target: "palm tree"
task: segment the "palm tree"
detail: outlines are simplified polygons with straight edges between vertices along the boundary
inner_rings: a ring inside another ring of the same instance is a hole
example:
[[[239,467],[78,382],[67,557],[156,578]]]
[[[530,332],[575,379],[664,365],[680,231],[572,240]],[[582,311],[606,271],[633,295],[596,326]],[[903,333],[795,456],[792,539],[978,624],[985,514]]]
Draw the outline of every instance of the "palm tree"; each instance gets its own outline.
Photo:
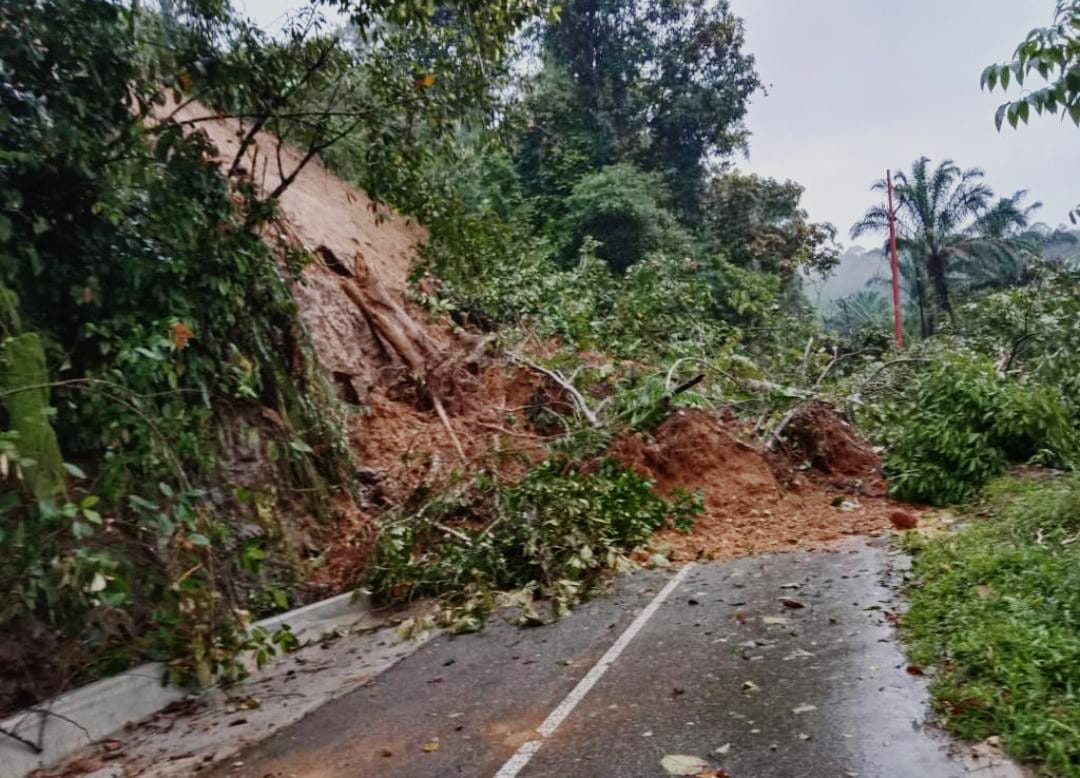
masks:
[[[1028,190],[1019,190],[1010,197],[1002,197],[977,218],[975,229],[984,237],[1000,239],[1018,236],[1031,227],[1031,215],[1042,206],[1042,202],[1036,202],[1026,206],[1023,202],[1029,194]]]
[[[853,337],[862,332],[878,331],[887,332],[891,325],[890,303],[880,291],[869,289],[863,289],[834,301],[831,312],[826,316],[827,323],[848,337]]]
[[[925,337],[928,329],[928,298],[927,289],[928,285],[923,265],[915,261],[909,251],[901,251],[898,258],[901,297],[906,301],[904,306],[905,312],[904,319],[906,323],[913,310],[918,315],[919,323],[918,332]],[[891,288],[892,282],[891,277],[878,273],[866,282],[867,289],[876,289],[885,295]],[[905,324],[905,330],[909,329]]]
[[[900,171],[894,176],[894,197],[897,226],[898,247],[916,262],[917,276],[924,276],[936,300],[937,305],[951,320],[955,319],[950,293],[950,272],[959,259],[966,263],[993,262],[1000,263],[1005,253],[1017,250],[1014,240],[1003,232],[998,236],[985,231],[1009,231],[1017,215],[1027,218],[1021,205],[1022,193],[992,204],[993,192],[982,182],[983,172],[975,167],[963,171],[951,160],[945,160],[932,169],[929,158],[921,157],[912,164],[910,174]],[[861,220],[852,227],[850,235],[854,239],[868,233],[888,234],[888,209],[883,204],[869,209]],[[936,330],[934,311],[927,298],[925,284],[917,283],[917,304],[924,313],[921,330],[925,337]],[[885,191],[887,182],[880,180],[873,185],[872,191]]]
[[[1024,282],[1032,259],[1041,253],[1041,239],[1031,231],[1031,215],[1043,205],[1040,201],[1029,205],[1023,203],[1028,194],[1027,190],[1019,190],[1009,197],[1001,197],[976,219],[970,232],[967,250],[958,256],[949,278],[968,291],[991,287],[1015,286]]]

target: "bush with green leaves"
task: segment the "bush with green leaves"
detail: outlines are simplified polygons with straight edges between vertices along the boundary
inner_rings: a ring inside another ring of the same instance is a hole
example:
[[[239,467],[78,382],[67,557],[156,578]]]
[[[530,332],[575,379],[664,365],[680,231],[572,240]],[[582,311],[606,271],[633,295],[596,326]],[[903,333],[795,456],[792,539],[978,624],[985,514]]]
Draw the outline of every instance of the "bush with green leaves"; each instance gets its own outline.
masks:
[[[665,186],[660,175],[643,172],[631,164],[623,163],[606,167],[581,179],[574,187],[566,202],[566,214],[560,223],[558,239],[564,244],[563,254],[575,258],[586,239],[590,238],[598,242],[596,253],[615,272],[623,272],[650,253],[663,252],[678,255],[689,251],[689,239],[666,206]]]
[[[1080,272],[1043,263],[1033,265],[1030,281],[1021,286],[978,294],[963,306],[965,318],[963,331],[968,343],[980,352],[1000,360],[1002,370],[1010,375],[1057,388],[1068,409],[1074,425],[1080,426]]]
[[[346,449],[332,393],[318,373],[288,285],[306,258],[284,245],[269,245],[262,234],[275,210],[248,182],[230,186],[205,135],[150,117],[166,103],[166,87],[182,88],[190,44],[205,58],[224,55],[196,29],[203,21],[216,31],[227,6],[195,6],[175,47],[166,47],[161,16],[119,3],[54,1],[4,3],[0,13],[0,284],[3,296],[5,425],[22,433],[23,456],[40,457],[21,398],[35,385],[43,394],[64,457],[89,473],[87,484],[61,484],[48,495],[28,493],[24,483],[5,472],[0,557],[6,560],[0,596],[19,608],[5,613],[4,629],[17,622],[31,637],[66,640],[80,656],[68,674],[80,679],[151,656],[175,660],[176,677],[204,680],[228,666],[244,639],[237,614],[258,600],[259,575],[241,570],[239,526],[260,521],[257,508],[236,498],[222,471],[229,425],[255,436],[263,407],[278,413],[286,430],[259,442],[269,470],[290,488],[308,489],[313,510],[347,471]],[[24,379],[27,360],[15,346],[33,335],[44,344],[44,360],[35,380]],[[278,569],[278,584],[290,582],[295,571]],[[210,66],[199,76],[209,82],[216,71]]]
[[[974,741],[997,735],[1013,758],[1042,763],[1041,775],[1080,776],[1080,614],[1080,476],[1073,474],[1054,478],[1043,474],[1036,477],[1006,477],[990,483],[965,528],[953,535],[916,543],[910,608],[903,617],[904,633],[911,642],[911,662],[934,669],[930,689],[944,725],[964,739]]]
[[[518,481],[510,484],[482,476],[435,497],[403,516],[384,521],[367,583],[378,598],[397,602],[424,595],[444,595],[463,630],[479,628],[483,615],[494,606],[494,592],[526,588],[540,596],[551,598],[557,615],[577,602],[603,571],[614,569],[623,555],[646,540],[655,531],[666,524],[687,530],[694,514],[700,510],[700,501],[684,493],[666,501],[655,493],[649,480],[608,460],[586,466],[553,459],[535,466]]]
[[[896,397],[864,410],[863,421],[877,432],[886,449],[884,464],[892,495],[905,499],[941,505],[963,501],[1011,463],[1035,462],[1058,466],[1073,466],[1080,442],[1060,393],[1052,386],[1021,381],[1000,375],[990,359],[962,351],[940,353],[929,367],[916,373],[911,384]]]
[[[222,588],[236,588],[242,581],[249,593],[274,580],[263,576],[262,555],[252,554],[256,544],[265,548],[266,538],[245,537],[233,515],[215,513],[199,489],[176,492],[165,482],[158,482],[154,499],[130,494],[125,511],[109,505],[88,489],[86,476],[76,465],[65,465],[70,478],[61,493],[36,498],[22,477],[37,464],[20,452],[17,432],[0,433],[0,470],[4,475],[0,504],[0,587],[3,597],[0,620],[13,653],[39,644],[48,650],[32,659],[16,655],[0,674],[5,684],[0,709],[33,703],[73,685],[123,670],[139,658],[165,662],[169,682],[205,686],[214,680],[235,681],[247,675],[241,654],[251,652],[260,667],[275,650],[291,650],[296,642],[286,628],[272,634],[251,627],[253,598],[223,597]],[[273,582],[264,592],[280,592]]]

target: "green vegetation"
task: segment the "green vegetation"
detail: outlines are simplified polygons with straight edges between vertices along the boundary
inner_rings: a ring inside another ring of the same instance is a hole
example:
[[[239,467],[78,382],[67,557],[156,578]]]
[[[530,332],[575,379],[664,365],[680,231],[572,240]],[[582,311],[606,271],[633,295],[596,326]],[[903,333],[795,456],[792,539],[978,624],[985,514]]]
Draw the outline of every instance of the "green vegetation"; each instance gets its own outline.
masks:
[[[941,504],[961,502],[1009,463],[1037,462],[1048,465],[1070,465],[1076,460],[1075,424],[1057,392],[1050,386],[1024,384],[998,375],[989,359],[972,354],[944,353],[894,402],[886,405],[886,426],[899,431],[886,454],[885,471],[894,495],[911,501]]]
[[[373,48],[345,48],[343,36],[326,35],[314,14],[302,14],[279,39],[271,39],[222,3],[170,1],[151,11],[136,3],[20,0],[0,7],[0,297],[3,301],[5,431],[0,510],[0,625],[12,651],[47,656],[31,673],[23,666],[4,667],[1,708],[34,702],[70,685],[149,657],[169,660],[171,680],[203,683],[238,673],[237,653],[254,648],[261,657],[274,648],[270,637],[247,630],[252,616],[289,606],[310,565],[286,539],[279,508],[326,517],[331,496],[356,487],[337,400],[314,359],[289,286],[310,258],[273,229],[277,198],[296,176],[288,169],[273,192],[259,192],[241,164],[254,133],[262,128],[294,141],[307,161],[345,136],[384,138],[380,158],[394,165],[413,147],[428,148],[454,135],[446,117],[481,108],[491,93],[479,74],[498,69],[510,34],[537,10],[527,3],[485,7],[454,25],[433,25],[433,7],[409,0],[340,7],[354,11],[351,32]],[[402,69],[401,49],[437,32],[470,36],[470,54],[432,49],[427,60],[451,76],[433,85]],[[198,124],[215,116],[243,116],[252,127],[234,158],[222,162]],[[230,480],[237,439],[256,453],[253,479]],[[170,101],[205,105],[204,115],[178,122]],[[424,138],[400,131],[405,115],[428,120]]]
[[[858,416],[865,430],[886,447],[885,468],[893,495],[936,505],[964,501],[1010,464],[1036,463],[1065,468],[1075,468],[1080,451],[1080,420],[1077,390],[1080,298],[1076,272],[1042,263],[1033,267],[1023,286],[967,294],[958,310],[963,323],[950,334],[920,342],[889,371],[875,367],[855,378],[864,394]],[[864,385],[867,374],[875,379]]]
[[[531,598],[547,598],[560,614],[662,527],[688,528],[699,505],[690,495],[658,496],[648,481],[606,458],[620,433],[650,434],[677,405],[731,409],[769,448],[788,446],[784,428],[803,405],[830,403],[887,450],[885,464],[894,495],[940,504],[965,500],[1012,464],[1039,463],[1070,470],[1080,458],[1080,284],[1076,233],[1033,224],[1025,191],[995,199],[980,170],[921,158],[896,177],[902,271],[911,339],[903,354],[892,345],[890,306],[878,289],[861,291],[821,321],[803,296],[804,279],[836,268],[835,227],[809,219],[798,183],[736,172],[730,158],[749,146],[744,117],[761,84],[739,20],[724,0],[571,0],[557,8],[533,1],[317,0],[271,37],[218,1],[167,0],[152,8],[111,0],[16,0],[0,6],[0,422],[0,632],[24,653],[44,646],[52,664],[28,687],[23,666],[0,670],[1,709],[27,703],[149,657],[168,661],[173,681],[200,683],[237,677],[239,653],[289,647],[291,635],[252,632],[251,619],[304,600],[304,583],[323,560],[295,536],[296,516],[329,525],[342,501],[376,506],[344,433],[347,415],[316,359],[292,295],[312,257],[279,224],[278,202],[306,163],[316,159],[429,230],[408,294],[444,325],[490,336],[484,347],[540,377],[525,412],[532,449],[505,476],[482,458],[440,471],[383,512],[368,582],[383,600],[443,597],[460,628],[473,629],[510,589],[527,622],[542,619]],[[1061,74],[1042,106],[1075,103],[1074,5],[1061,4],[1058,30],[1035,36],[1013,68]],[[276,183],[262,189],[246,166],[260,131],[295,149],[302,161],[294,170],[265,153]],[[443,376],[408,365],[418,412],[435,408],[439,381],[458,367],[448,353]],[[220,118],[245,121],[232,152],[214,148],[201,127]],[[878,205],[851,233],[883,235],[887,213]],[[1061,763],[1052,738],[1019,753]],[[340,10],[349,21],[334,30],[317,11]],[[975,546],[958,537],[956,569]]]
[[[920,332],[923,337],[931,336],[937,329],[936,313],[938,309],[953,320],[954,314],[950,293],[957,264],[982,268],[1016,261],[1016,254],[1026,247],[1009,236],[1013,228],[1026,226],[1030,210],[1019,207],[1023,192],[993,203],[991,189],[981,182],[985,174],[977,168],[962,170],[949,159],[931,169],[929,158],[923,157],[913,163],[910,176],[902,171],[895,173],[894,186],[898,248],[904,252],[913,270],[911,285],[920,321]],[[883,205],[869,209],[863,219],[851,228],[851,238],[857,238],[869,233],[888,234],[888,208]],[[882,192],[886,191],[886,181],[875,182],[872,190]],[[936,298],[936,307],[928,300],[931,290]]]
[[[534,596],[550,600],[555,617],[580,600],[602,571],[617,568],[624,553],[643,543],[656,530],[666,525],[686,530],[701,504],[685,494],[669,502],[653,493],[650,482],[608,460],[586,469],[551,459],[529,470],[517,483],[504,484],[482,476],[414,507],[401,517],[389,517],[384,524],[370,578],[374,592],[382,598],[397,600],[423,595],[450,595],[456,630],[478,629],[495,604],[496,592],[515,590],[526,622],[539,623],[543,620],[531,602]],[[471,526],[447,532],[444,522],[455,523],[465,517]],[[433,543],[440,535],[450,537]]]
[[[1021,120],[1027,125],[1033,107],[1038,114],[1048,113],[1052,115],[1060,112],[1062,118],[1067,117],[1080,127],[1080,2],[1076,0],[1057,0],[1051,26],[1033,29],[1017,47],[1011,62],[988,66],[981,75],[981,86],[991,91],[999,84],[1004,92],[1013,80],[1018,88],[1024,87],[1024,80],[1037,73],[1047,84],[1039,89],[1027,89],[1015,100],[1001,104],[995,115],[995,123],[999,130],[1006,119],[1014,129]]]
[[[931,688],[945,726],[965,739],[976,740],[999,735],[1010,754],[1019,759],[1045,762],[1046,775],[1077,776],[1080,772],[1080,634],[1080,479],[1075,475],[1051,476],[1000,478],[985,489],[980,511],[970,508],[969,526],[955,535],[918,543],[911,608],[904,616],[904,629],[911,641],[911,662],[935,667]]]
[[[956,252],[947,249],[932,270],[933,239],[908,252],[908,278],[915,280],[914,298],[920,294],[920,256],[938,291],[938,301],[951,318],[953,333],[931,363],[897,399],[869,412],[866,417],[892,444],[885,461],[895,492],[937,503],[964,501],[1009,463],[1034,462],[1075,469],[1080,444],[1077,388],[1080,287],[1075,256],[1076,235],[1061,229],[1027,229],[1029,213],[1019,193],[988,208],[986,191]],[[903,617],[913,663],[933,666],[931,690],[945,726],[968,741],[998,736],[1012,757],[1038,764],[1045,775],[1080,776],[1080,620],[1080,477],[1036,470],[991,481],[977,503],[967,506],[967,525],[951,536],[911,542],[916,554],[910,610]],[[982,76],[983,88],[1008,87],[1035,72],[1049,83],[999,107],[995,124],[1028,122],[1031,111],[1061,113],[1079,124],[1078,77],[1080,2],[1059,0],[1051,28],[1033,30],[1017,49],[1012,63],[987,67]],[[955,316],[947,298],[950,282],[968,298]],[[971,240],[990,252],[986,262],[963,248]],[[947,256],[962,255],[950,279]],[[945,230],[934,235],[945,246]]]

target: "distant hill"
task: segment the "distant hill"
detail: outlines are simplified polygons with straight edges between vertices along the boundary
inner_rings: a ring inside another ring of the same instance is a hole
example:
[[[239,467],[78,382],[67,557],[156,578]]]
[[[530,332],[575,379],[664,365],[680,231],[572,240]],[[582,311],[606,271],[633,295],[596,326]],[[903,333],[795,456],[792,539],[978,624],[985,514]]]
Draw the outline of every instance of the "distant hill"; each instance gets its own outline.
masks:
[[[859,247],[851,247],[842,254],[838,266],[828,277],[823,279],[816,274],[804,276],[804,291],[810,303],[819,310],[825,310],[835,300],[867,288],[867,281],[876,276],[889,277],[889,268],[887,259],[880,249],[866,249]]]

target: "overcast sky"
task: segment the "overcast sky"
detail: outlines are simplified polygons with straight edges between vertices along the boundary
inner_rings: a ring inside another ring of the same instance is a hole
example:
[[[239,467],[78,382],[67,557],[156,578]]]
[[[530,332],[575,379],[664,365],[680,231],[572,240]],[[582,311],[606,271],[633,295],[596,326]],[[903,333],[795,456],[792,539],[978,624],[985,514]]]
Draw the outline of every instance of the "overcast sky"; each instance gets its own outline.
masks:
[[[770,93],[756,98],[749,111],[750,161],[738,164],[758,173],[796,180],[805,186],[804,204],[814,219],[833,221],[843,237],[875,197],[868,189],[890,166],[907,168],[920,155],[984,168],[988,184],[999,194],[1029,188],[1032,198],[1045,204],[1036,217],[1053,225],[1066,221],[1069,209],[1080,202],[1080,129],[1055,117],[1033,117],[1030,126],[996,131],[992,116],[1003,95],[979,91],[979,74],[988,63],[1006,60],[1029,29],[1049,24],[1054,0],[902,0],[888,3],[880,0],[732,0],[733,11],[746,21],[747,46]]]
[[[846,243],[848,229],[875,199],[868,187],[890,167],[906,168],[921,154],[936,160],[951,158],[964,167],[982,167],[994,192],[1005,194],[1025,188],[1045,206],[1036,217],[1053,225],[1065,222],[1069,209],[1080,203],[1080,129],[1055,117],[1033,117],[1030,126],[996,132],[992,117],[1003,93],[982,93],[978,81],[985,64],[1005,60],[1030,28],[1049,24],[1054,0],[815,0],[730,0],[735,13],[745,19],[748,50],[753,53],[769,95],[757,95],[749,111],[750,159],[737,161],[740,167],[781,179],[791,178],[805,186],[804,204],[813,219],[833,222]],[[236,0],[236,4],[262,24],[270,24],[298,0]]]

